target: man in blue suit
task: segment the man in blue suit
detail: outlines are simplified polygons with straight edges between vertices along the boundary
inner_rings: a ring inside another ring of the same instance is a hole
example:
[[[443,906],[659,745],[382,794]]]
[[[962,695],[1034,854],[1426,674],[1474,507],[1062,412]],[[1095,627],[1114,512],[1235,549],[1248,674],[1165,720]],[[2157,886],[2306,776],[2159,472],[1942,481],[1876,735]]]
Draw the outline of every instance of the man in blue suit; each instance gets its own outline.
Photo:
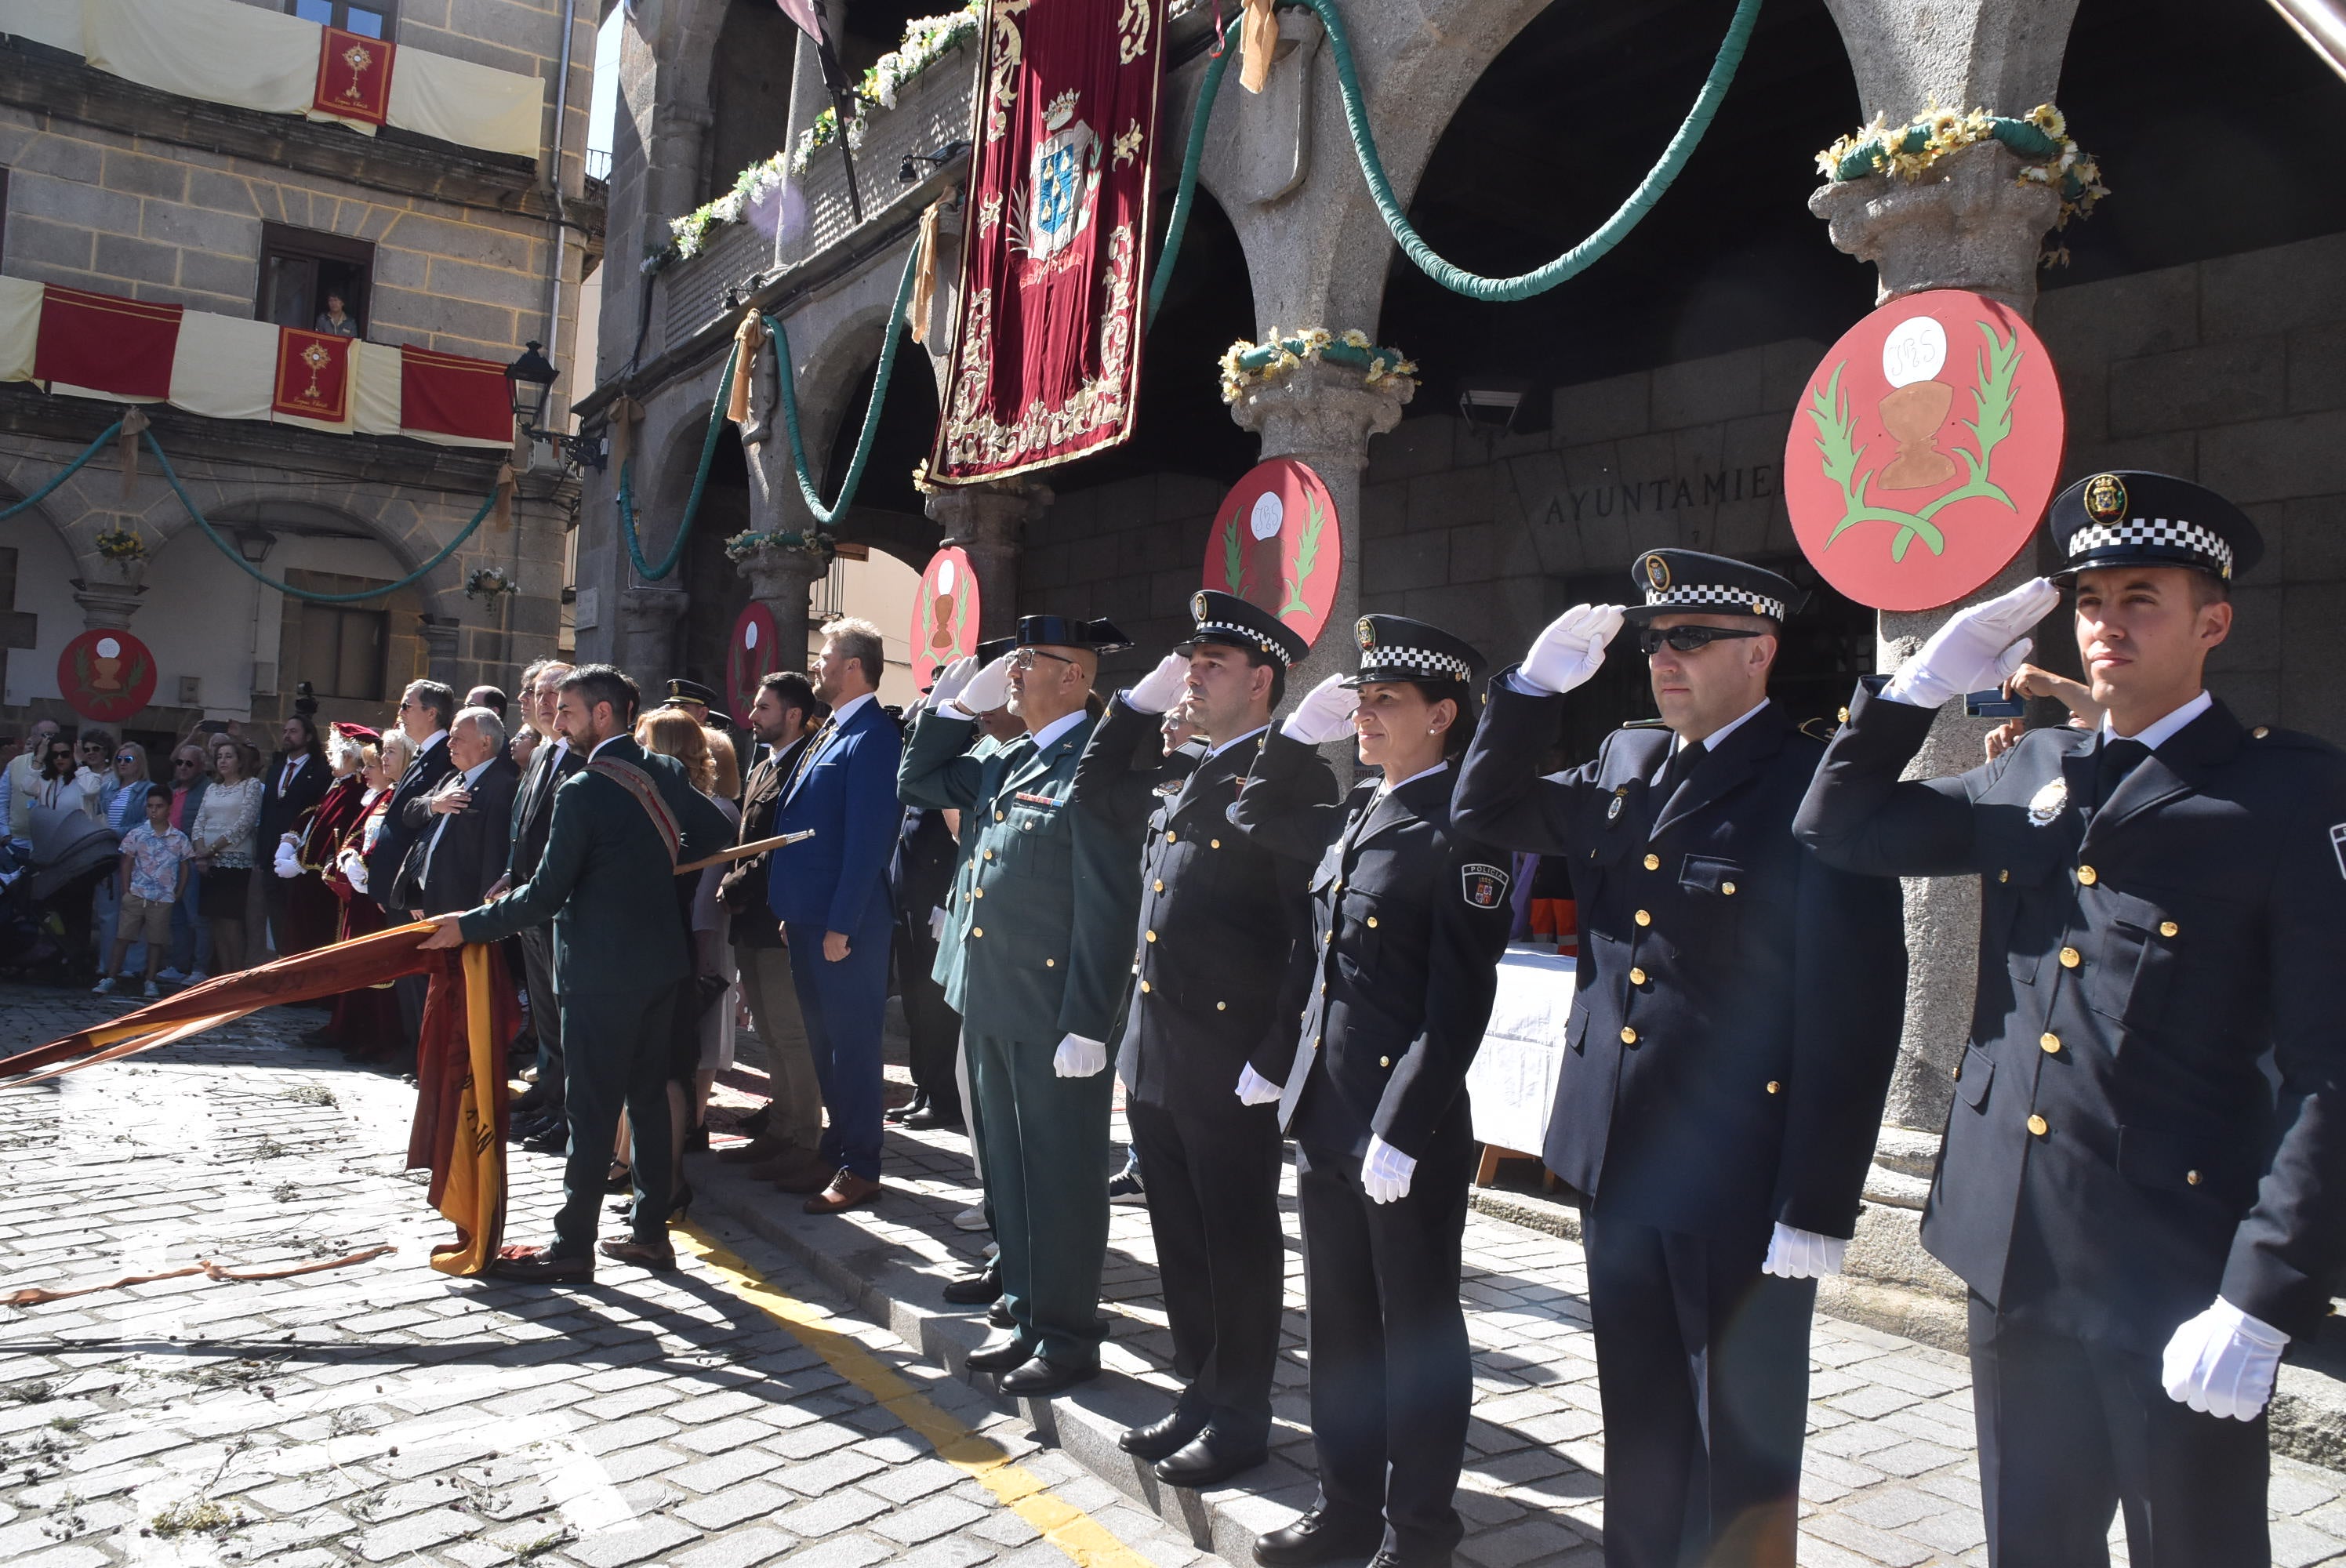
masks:
[[[885,665],[882,633],[867,620],[842,618],[828,623],[815,672],[816,695],[832,710],[784,784],[772,825],[776,835],[812,830],[813,837],[772,851],[768,898],[792,953],[792,974],[829,1121],[819,1148],[823,1162],[835,1175],[803,1206],[810,1214],[836,1214],[868,1201],[880,1193],[882,1096],[882,1036],[894,913],[888,872],[903,813],[895,794],[902,732],[874,696]]]

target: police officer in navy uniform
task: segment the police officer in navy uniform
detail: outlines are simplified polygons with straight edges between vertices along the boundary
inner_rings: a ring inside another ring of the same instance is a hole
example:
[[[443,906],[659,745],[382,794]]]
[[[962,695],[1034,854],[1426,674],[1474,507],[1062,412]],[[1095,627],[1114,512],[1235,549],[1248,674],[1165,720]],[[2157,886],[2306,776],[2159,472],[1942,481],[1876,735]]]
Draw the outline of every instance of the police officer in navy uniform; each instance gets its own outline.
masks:
[[[1237,802],[1236,822],[1266,851],[1311,863],[1311,929],[1295,946],[1287,991],[1300,1031],[1280,1030],[1239,1074],[1240,1100],[1278,1105],[1281,1127],[1294,1137],[1306,1276],[1311,1421],[1321,1491],[1313,1508],[1289,1525],[1258,1539],[1253,1554],[1267,1568],[1293,1568],[1375,1551],[1374,1568],[1446,1568],[1463,1530],[1454,1501],[1467,1432],[1473,1379],[1458,1283],[1468,1189],[1477,1158],[1464,1079],[1487,1024],[1512,914],[1507,856],[1457,831],[1449,809],[1480,657],[1467,642],[1419,620],[1374,614],[1358,621],[1359,670],[1317,686],[1265,743]],[[1351,734],[1372,776],[1341,799],[1315,748]]]
[[[2213,492],[2166,474],[2095,474],[2055,498],[2047,524],[2075,592],[2075,633],[2102,728],[2032,729],[1996,759],[1961,777],[1900,782],[1942,704],[2008,677],[2030,648],[2025,633],[2058,605],[2060,590],[2044,578],[1956,615],[1876,693],[1861,689],[1800,814],[1798,832],[1830,861],[1872,874],[1980,877],[1983,891],[1976,1003],[1921,1237],[1971,1288],[1969,1333],[1989,1555],[1995,1565],[2102,1563],[2112,1510],[2122,1506],[2132,1563],[2249,1567],[2268,1563],[2266,1407],[2281,1349],[2318,1328],[2346,1247],[2346,758],[2319,739],[2241,722],[2203,688],[2203,663],[2234,625],[2229,586],[2262,552],[2250,521]]]
[[[1112,811],[1137,781],[1156,806],[1143,842],[1132,985],[1117,1057],[1165,1291],[1175,1371],[1187,1386],[1168,1416],[1123,1433],[1120,1442],[1171,1486],[1212,1487],[1266,1458],[1282,1308],[1284,1252],[1278,1201],[1283,1147],[1274,1110],[1239,1103],[1232,1092],[1250,1057],[1273,1042],[1291,1051],[1294,1016],[1281,1004],[1290,956],[1303,922],[1303,887],[1312,861],[1275,852],[1235,830],[1230,815],[1283,694],[1286,673],[1310,645],[1274,616],[1230,594],[1201,589],[1191,597],[1192,636],[1110,704],[1076,773],[1077,807]],[[1160,723],[1168,710],[1198,728],[1209,748],[1181,781],[1163,794]],[[1317,753],[1299,747],[1300,771],[1325,775],[1317,794],[1334,799],[1333,773]]]
[[[1904,973],[1898,885],[1833,870],[1795,840],[1790,825],[1823,750],[1766,691],[1783,623],[1807,596],[1778,573],[1711,554],[1658,548],[1638,556],[1630,575],[1644,601],[1630,607],[1576,606],[1540,633],[1523,664],[1495,678],[1453,805],[1460,828],[1508,849],[1555,857],[1569,868],[1581,943],[1545,1161],[1580,1199],[1606,1436],[1604,1553],[1615,1568],[1793,1562],[1816,1276],[1836,1271],[1854,1225],[1900,1034]],[[1588,764],[1543,779],[1539,761],[1557,735],[1568,691],[1593,677],[1625,620],[1646,659],[1662,724],[1615,730]]]

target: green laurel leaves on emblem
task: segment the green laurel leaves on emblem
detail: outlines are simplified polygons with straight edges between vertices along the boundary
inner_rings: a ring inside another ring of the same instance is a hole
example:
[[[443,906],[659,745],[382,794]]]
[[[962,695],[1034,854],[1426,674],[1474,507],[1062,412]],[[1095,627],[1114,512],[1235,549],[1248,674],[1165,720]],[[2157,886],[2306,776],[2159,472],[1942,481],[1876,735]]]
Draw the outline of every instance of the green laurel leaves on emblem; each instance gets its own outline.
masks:
[[[1302,588],[1313,574],[1326,518],[1316,494],[1311,496],[1307,525],[1300,542],[1295,575],[1285,584],[1287,598],[1277,613],[1281,619],[1295,612],[1310,614],[1311,607],[1302,596]]]
[[[2008,338],[1999,338],[1990,322],[1976,322],[1985,341],[1974,393],[1976,418],[1958,423],[1971,433],[1977,453],[1959,446],[1953,450],[1966,468],[1966,483],[1912,512],[1874,504],[1866,496],[1871,472],[1860,473],[1857,467],[1866,449],[1855,442],[1855,419],[1839,382],[1846,362],[1835,365],[1827,383],[1811,396],[1807,412],[1816,427],[1823,474],[1843,494],[1844,514],[1824,540],[1827,549],[1848,529],[1863,522],[1889,522],[1899,529],[1890,546],[1892,562],[1902,562],[1917,538],[1934,555],[1944,555],[1945,536],[1932,519],[1950,505],[1971,499],[1990,499],[2016,511],[2009,494],[1990,477],[1994,450],[2011,435],[2017,370],[2024,354],[2016,331]]]
[[[1222,551],[1227,591],[1236,596],[1243,596],[1243,582],[1245,567],[1239,508],[1234,504],[1223,532]]]

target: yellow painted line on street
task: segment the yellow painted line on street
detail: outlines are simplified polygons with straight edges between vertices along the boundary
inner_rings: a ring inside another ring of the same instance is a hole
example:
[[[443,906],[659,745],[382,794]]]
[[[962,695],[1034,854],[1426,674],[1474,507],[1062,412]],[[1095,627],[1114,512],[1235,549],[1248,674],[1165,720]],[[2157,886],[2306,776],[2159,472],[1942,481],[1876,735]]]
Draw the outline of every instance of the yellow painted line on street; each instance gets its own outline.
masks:
[[[931,1402],[920,1390],[850,1333],[834,1325],[834,1314],[780,1291],[698,1225],[670,1225],[670,1237],[729,1291],[776,1320],[848,1382],[867,1394],[928,1441],[939,1457],[974,1478],[1081,1568],[1155,1568],[1088,1513],[1053,1494],[1042,1479],[1015,1462],[1000,1445]]]

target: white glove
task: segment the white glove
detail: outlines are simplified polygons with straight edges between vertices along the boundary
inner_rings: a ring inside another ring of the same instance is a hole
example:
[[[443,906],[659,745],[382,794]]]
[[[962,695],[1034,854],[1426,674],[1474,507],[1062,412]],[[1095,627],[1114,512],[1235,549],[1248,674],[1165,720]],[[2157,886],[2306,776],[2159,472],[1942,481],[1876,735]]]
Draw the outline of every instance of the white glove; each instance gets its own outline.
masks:
[[[929,933],[932,941],[941,941],[944,933],[947,919],[947,911],[942,907],[933,908],[929,921]]]
[[[2024,664],[2034,644],[2025,634],[2059,603],[2059,589],[2041,576],[1994,599],[1964,609],[1947,621],[1892,677],[1880,695],[1891,701],[1933,708],[1968,692],[1998,687]]]
[[[1010,697],[1010,663],[1018,651],[1015,649],[1001,656],[979,670],[963,687],[954,700],[961,708],[974,715],[992,711],[1004,706]]]
[[[356,850],[347,848],[341,852],[339,863],[346,879],[356,892],[364,893],[368,891],[368,873],[365,861]]]
[[[280,879],[289,880],[298,878],[301,873],[295,847],[289,842],[280,842],[276,850],[272,864],[274,874]]]
[[[1331,675],[1302,697],[1295,711],[1281,725],[1281,734],[1304,744],[1317,746],[1341,738],[1352,732],[1352,719],[1360,701],[1357,690],[1341,685],[1343,675]]]
[[[2178,1327],[2163,1351],[2162,1383],[2169,1397],[2197,1411],[2249,1421],[2263,1410],[2271,1395],[2280,1354],[2291,1337],[2249,1316],[2219,1296],[2209,1308]]]
[[[1811,1279],[1841,1274],[1848,1240],[1795,1228],[1778,1222],[1774,1227],[1762,1273],[1788,1279]]]
[[[1547,626],[1535,640],[1517,672],[1522,682],[1551,694],[1562,694],[1591,679],[1604,660],[1606,647],[1624,624],[1624,614],[1621,606],[1581,605],[1574,606]]]
[[[1189,664],[1188,657],[1177,653],[1168,653],[1157,667],[1124,693],[1128,707],[1140,713],[1160,715],[1169,710],[1185,694]]]
[[[978,660],[973,655],[959,657],[939,668],[934,675],[929,697],[933,706],[940,708],[954,698],[967,687],[978,670]]]
[[[1382,1204],[1392,1203],[1407,1196],[1417,1161],[1389,1145],[1379,1136],[1372,1135],[1362,1166],[1362,1177],[1364,1188],[1372,1201]]]
[[[1257,1072],[1250,1063],[1244,1066],[1236,1088],[1237,1096],[1244,1105],[1254,1106],[1277,1103],[1281,1097],[1281,1088]]]
[[[1105,1043],[1069,1033],[1065,1036],[1056,1051],[1053,1064],[1056,1074],[1066,1078],[1078,1078],[1093,1076],[1104,1071],[1107,1064],[1107,1052]]]

